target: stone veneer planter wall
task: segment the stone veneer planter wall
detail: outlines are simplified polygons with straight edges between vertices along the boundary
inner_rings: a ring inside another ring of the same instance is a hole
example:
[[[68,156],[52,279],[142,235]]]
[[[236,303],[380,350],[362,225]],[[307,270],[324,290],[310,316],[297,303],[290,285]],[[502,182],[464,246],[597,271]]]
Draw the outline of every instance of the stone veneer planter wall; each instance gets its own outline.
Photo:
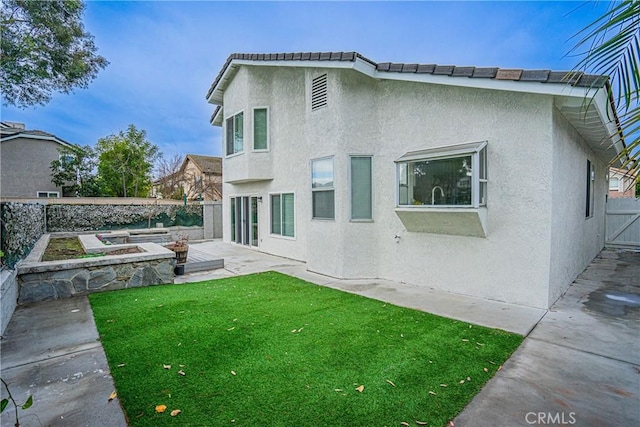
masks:
[[[42,262],[40,260],[50,238],[50,234],[45,234],[38,242],[29,256],[18,267],[18,278],[19,288],[18,304],[22,304],[70,297],[76,295],[102,291],[169,283],[174,282],[175,253],[155,243],[141,243],[136,246],[146,252],[140,253],[71,260]]]

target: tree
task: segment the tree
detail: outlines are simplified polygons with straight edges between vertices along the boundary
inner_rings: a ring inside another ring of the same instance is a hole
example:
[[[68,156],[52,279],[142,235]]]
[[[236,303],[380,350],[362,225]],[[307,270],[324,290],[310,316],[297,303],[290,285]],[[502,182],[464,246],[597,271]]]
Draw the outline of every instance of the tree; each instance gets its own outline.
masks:
[[[121,131],[116,135],[111,135],[99,140],[96,147],[98,154],[98,174],[102,180],[107,195],[126,197],[146,197],[152,185],[152,174],[153,165],[160,155],[158,147],[146,140],[146,131],[137,129],[133,123],[127,127],[127,132]]]
[[[102,195],[99,177],[96,174],[96,167],[97,163],[95,150],[89,146],[74,146],[71,148],[63,147],[58,150],[59,154],[59,158],[51,162],[52,179],[52,183],[63,188],[63,195],[73,195],[87,197]]]
[[[180,172],[181,166],[183,162],[183,156],[179,154],[176,154],[169,158],[161,157],[159,158],[157,168],[157,175],[158,177],[154,184],[157,192],[159,194],[164,198],[182,200],[184,192],[182,184],[183,178]]]
[[[607,88],[614,101],[615,107],[620,123],[620,134],[625,136],[626,147],[612,162],[636,174],[636,182],[640,185],[640,21],[640,0],[627,0],[619,2],[612,2],[607,12],[579,33],[583,37],[571,51],[577,53],[580,49],[587,48],[583,58],[574,69],[609,75],[611,83]]]
[[[95,78],[99,70],[107,67],[108,61],[98,54],[92,35],[85,31],[81,20],[85,4],[79,0],[49,0],[45,1],[21,0],[3,0],[0,11],[1,27],[0,56],[0,87],[4,105],[14,105],[21,108],[49,102],[54,92],[70,93],[75,87],[86,88],[91,80]]]

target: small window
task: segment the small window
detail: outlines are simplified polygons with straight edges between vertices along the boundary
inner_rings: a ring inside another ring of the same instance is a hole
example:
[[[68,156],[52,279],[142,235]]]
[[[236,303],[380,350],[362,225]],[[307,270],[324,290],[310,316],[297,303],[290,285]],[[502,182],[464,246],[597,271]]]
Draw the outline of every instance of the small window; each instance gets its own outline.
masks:
[[[327,106],[327,73],[317,77],[312,80],[311,99],[311,110],[314,111],[326,106]]]
[[[312,217],[315,219],[335,219],[335,201],[333,167],[333,157],[312,160]]]
[[[226,119],[226,152],[227,156],[242,152],[244,149],[243,139],[244,127],[243,112],[239,113]]]
[[[586,210],[585,214],[586,218],[592,217],[594,212],[594,191],[595,171],[594,166],[590,160],[587,160],[587,164],[586,189]]]
[[[253,139],[254,137],[253,146],[254,150],[268,150],[268,108],[255,108],[253,111]]]
[[[279,235],[289,237],[295,237],[295,218],[294,197],[294,193],[283,193],[281,194],[271,194],[271,234]]]
[[[609,190],[614,191],[619,191],[619,178],[615,177],[611,177],[609,181]]]
[[[398,190],[398,206],[449,207],[477,207],[486,205],[487,188],[487,169],[486,142],[479,142],[443,147],[412,152],[406,154],[397,160],[398,170],[397,186]]]
[[[372,220],[372,156],[352,156],[350,165],[351,203],[351,220]]]
[[[52,192],[45,191],[41,192],[37,192],[37,197],[40,198],[58,198],[59,196],[59,192]]]

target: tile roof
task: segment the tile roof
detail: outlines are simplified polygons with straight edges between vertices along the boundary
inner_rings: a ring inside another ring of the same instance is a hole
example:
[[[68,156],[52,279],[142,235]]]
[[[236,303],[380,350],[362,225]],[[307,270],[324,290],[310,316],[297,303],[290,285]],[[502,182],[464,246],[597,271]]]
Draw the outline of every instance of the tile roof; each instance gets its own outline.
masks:
[[[377,63],[356,52],[306,52],[304,53],[284,53],[262,54],[233,53],[229,56],[207,93],[206,99],[209,98],[221,80],[227,69],[234,60],[264,61],[343,61],[354,62],[359,59],[373,65],[378,72],[443,75],[453,77],[481,78],[530,82],[569,84],[573,86],[602,88],[608,80],[608,76],[585,74],[581,72],[565,71],[513,69],[504,69],[496,67],[481,67],[465,66],[461,67],[450,65],[393,63],[389,62]]]
[[[32,137],[36,137],[36,139],[46,139],[50,140],[55,141],[63,145],[71,146],[71,144],[59,138],[53,134],[46,132],[38,130],[26,130],[21,128],[9,127],[2,127],[0,130],[0,134],[2,139],[12,139],[20,137],[27,138]]]
[[[222,160],[220,157],[216,157],[200,155],[186,154],[183,168],[185,163],[186,165],[186,160],[189,159],[205,174],[222,174]]]

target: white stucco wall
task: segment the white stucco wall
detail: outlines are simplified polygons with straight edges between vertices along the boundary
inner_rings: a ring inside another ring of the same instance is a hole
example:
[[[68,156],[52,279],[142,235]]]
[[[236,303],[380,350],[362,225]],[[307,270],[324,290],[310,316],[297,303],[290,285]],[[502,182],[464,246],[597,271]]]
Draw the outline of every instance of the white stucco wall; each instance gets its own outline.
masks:
[[[225,92],[224,118],[245,110],[245,152],[225,159],[225,182],[236,171],[269,170],[269,177],[255,182],[224,184],[224,240],[230,239],[229,198],[235,196],[263,196],[259,204],[260,230],[259,250],[307,262],[308,270],[343,278],[382,278],[518,304],[546,308],[574,273],[600,244],[600,237],[595,238],[592,247],[576,259],[569,259],[567,242],[555,239],[574,215],[555,217],[567,192],[580,192],[586,162],[579,167],[580,185],[556,192],[557,183],[570,172],[559,170],[563,158],[582,163],[581,145],[556,113],[551,96],[372,79],[351,70],[335,70],[246,66],[241,68]],[[487,140],[488,173],[487,238],[408,232],[396,214],[396,160],[408,151]],[[373,222],[350,222],[349,155],[373,155]],[[336,220],[311,220],[310,160],[333,155]],[[295,192],[296,235],[293,239],[269,235],[269,194],[275,192]],[[251,153],[252,135],[251,108],[269,106],[270,152]],[[327,71],[328,76],[328,107],[310,112],[308,93],[311,79]],[[596,216],[588,225],[571,233],[591,233],[604,207],[597,204]],[[601,174],[602,164],[596,163],[597,174]]]
[[[384,82],[380,103],[387,111],[381,115],[382,139],[379,162],[383,167],[376,171],[376,193],[382,206],[378,227],[380,253],[386,254],[381,260],[380,273],[382,277],[455,292],[538,307],[546,306],[549,262],[548,257],[548,239],[550,234],[551,170],[551,99],[543,96],[392,82]],[[408,151],[472,141],[487,140],[488,172],[487,237],[483,238],[407,232],[393,211],[395,192],[395,173],[393,161]],[[401,235],[397,243],[394,235]]]
[[[602,249],[605,241],[605,210],[608,187],[606,176],[608,169],[607,163],[599,159],[559,110],[554,108],[553,113],[554,130],[553,139],[553,208],[550,250],[551,267],[549,281],[549,305],[553,304]],[[594,199],[594,215],[586,219],[586,182],[587,160],[591,161],[595,168]]]

